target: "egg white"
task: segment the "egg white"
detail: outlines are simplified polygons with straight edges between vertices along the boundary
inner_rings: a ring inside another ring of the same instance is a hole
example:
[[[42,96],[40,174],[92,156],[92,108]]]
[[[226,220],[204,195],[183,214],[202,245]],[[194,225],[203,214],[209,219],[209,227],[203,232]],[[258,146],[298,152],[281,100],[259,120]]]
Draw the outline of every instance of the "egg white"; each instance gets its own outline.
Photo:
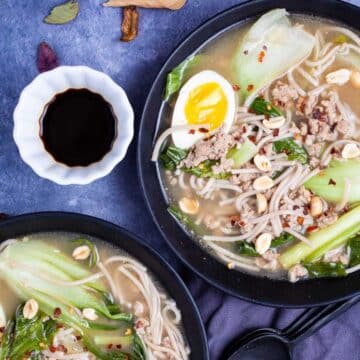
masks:
[[[203,84],[211,82],[217,83],[223,91],[228,102],[226,115],[222,124],[224,132],[228,132],[230,129],[234,120],[236,111],[236,97],[235,92],[231,84],[222,76],[214,71],[207,70],[200,72],[189,79],[184,85],[180,91],[174,108],[171,126],[188,125],[185,113],[185,106],[191,91]],[[205,137],[206,133],[201,133],[197,131],[193,134],[190,134],[188,130],[177,131],[172,134],[172,138],[174,145],[180,148],[187,149],[194,145],[199,140]]]

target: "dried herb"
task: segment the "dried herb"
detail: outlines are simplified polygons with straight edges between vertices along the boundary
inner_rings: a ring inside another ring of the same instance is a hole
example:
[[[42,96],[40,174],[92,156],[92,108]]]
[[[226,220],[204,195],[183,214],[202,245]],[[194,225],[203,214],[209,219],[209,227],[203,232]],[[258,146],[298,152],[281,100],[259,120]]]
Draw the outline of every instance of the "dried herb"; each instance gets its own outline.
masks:
[[[50,11],[49,15],[45,17],[44,22],[50,24],[64,24],[69,22],[75,19],[79,12],[79,5],[78,1],[74,0],[69,1],[55,7]]]
[[[122,21],[121,30],[122,32],[121,41],[128,42],[132,41],[133,40],[137,37],[138,33],[139,14],[136,7],[134,6],[128,6],[123,8],[122,15]]]
[[[53,49],[45,42],[41,42],[39,45],[38,49],[37,60],[37,67],[40,73],[43,72],[51,70],[59,66],[57,56]]]

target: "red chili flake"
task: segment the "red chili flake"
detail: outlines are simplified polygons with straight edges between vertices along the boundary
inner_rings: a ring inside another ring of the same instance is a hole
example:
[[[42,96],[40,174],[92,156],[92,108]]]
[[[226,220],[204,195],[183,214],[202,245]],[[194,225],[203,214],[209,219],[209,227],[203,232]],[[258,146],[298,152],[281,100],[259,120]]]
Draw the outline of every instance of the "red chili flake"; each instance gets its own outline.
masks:
[[[113,345],[114,344],[108,344],[107,347],[108,349],[112,349]]]
[[[250,138],[248,139],[254,143],[256,142],[256,137],[253,135],[251,135],[247,138]]]
[[[189,132],[189,134],[195,134],[195,129],[190,129]]]
[[[339,152],[334,148],[332,148],[330,152],[332,154],[336,154]]]
[[[121,346],[123,345],[120,344],[116,345],[117,350],[118,349],[121,349],[123,347]]]
[[[334,181],[334,180],[330,178],[329,183],[328,181],[328,185],[334,185],[335,186],[336,185],[336,181]]]
[[[294,205],[293,208],[293,210],[296,210],[300,208],[298,205]]]
[[[57,307],[57,309],[56,307],[53,314],[54,318],[58,318],[62,313],[61,309]]]
[[[77,337],[76,335],[76,340],[79,341],[83,338],[82,337],[78,335]]]
[[[55,353],[56,351],[56,347],[52,345],[49,347],[50,352]]]
[[[283,221],[282,226],[284,227],[282,228],[286,228],[290,227],[290,225],[287,221]]]
[[[206,128],[202,128],[202,127],[197,130],[201,133],[208,133],[209,131],[210,130]]]
[[[273,136],[277,137],[279,134],[279,129],[274,129],[272,133],[273,135]]]
[[[0,333],[3,333],[5,331],[5,327],[0,327]]]
[[[258,55],[257,60],[258,58],[258,62],[262,63],[266,54],[265,51],[262,50]]]
[[[239,141],[241,138],[238,136],[234,136],[234,140],[237,141]]]
[[[240,90],[240,86],[236,84],[233,84],[232,87],[234,91],[239,91]]]
[[[262,148],[259,150],[259,154],[264,155],[266,154],[266,152],[264,148]]]
[[[318,227],[314,225],[310,226],[305,230],[308,232],[313,232],[318,229]]]
[[[242,132],[245,133],[246,133],[247,129],[245,125],[243,126],[242,127]]]
[[[246,50],[242,53],[244,53],[244,55],[248,55],[248,50]]]
[[[298,216],[297,218],[297,222],[299,225],[303,225],[304,221],[304,217]]]
[[[249,92],[253,90],[254,86],[253,84],[249,84],[247,87],[247,91]]]
[[[231,216],[230,217],[230,221],[232,226],[234,226],[238,224],[239,221],[240,223],[241,219],[240,215],[233,215]]]

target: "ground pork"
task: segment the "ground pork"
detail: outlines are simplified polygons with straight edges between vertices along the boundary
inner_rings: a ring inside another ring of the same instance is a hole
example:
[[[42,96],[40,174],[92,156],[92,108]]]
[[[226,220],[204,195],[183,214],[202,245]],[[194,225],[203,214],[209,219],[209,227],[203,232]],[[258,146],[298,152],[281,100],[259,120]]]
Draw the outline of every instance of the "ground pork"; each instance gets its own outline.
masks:
[[[338,218],[338,214],[337,214],[335,209],[330,208],[329,210],[325,212],[316,219],[316,223],[319,228],[323,228],[328,226],[336,222]]]
[[[197,166],[204,161],[209,159],[212,160],[218,160],[225,157],[229,149],[235,145],[232,135],[226,134],[222,132],[219,132],[210,138],[198,141],[191,150],[186,158],[181,165],[182,165],[188,168]]]
[[[272,90],[271,94],[274,102],[277,105],[286,108],[290,107],[294,104],[294,100],[298,99],[298,94],[295,88],[291,86],[280,81],[278,81],[275,86]]]
[[[242,185],[242,184],[250,182],[250,187],[252,182],[252,181],[256,179],[258,176],[258,174],[254,173],[248,173],[246,174],[235,174],[230,178],[230,182],[236,185]]]
[[[328,262],[340,262],[345,265],[348,265],[349,263],[349,256],[347,252],[346,253],[346,249],[343,245],[342,247],[337,248],[330,251],[323,256],[323,261]]]

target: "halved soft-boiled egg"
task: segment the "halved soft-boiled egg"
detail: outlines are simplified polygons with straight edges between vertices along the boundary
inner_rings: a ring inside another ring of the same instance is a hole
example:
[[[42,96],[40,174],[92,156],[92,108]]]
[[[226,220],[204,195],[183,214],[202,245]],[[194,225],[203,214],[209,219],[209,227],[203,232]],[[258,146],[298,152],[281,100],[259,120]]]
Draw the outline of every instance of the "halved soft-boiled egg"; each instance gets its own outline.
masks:
[[[235,92],[231,84],[221,75],[213,71],[205,70],[191,77],[185,84],[180,91],[174,110],[172,120],[172,126],[187,125],[202,125],[207,126],[209,131],[211,132],[222,127],[224,132],[229,132],[234,119],[236,108],[236,99]],[[191,147],[198,140],[208,135],[205,132],[197,131],[182,130],[173,132],[172,137],[174,145],[180,148],[186,149]]]

